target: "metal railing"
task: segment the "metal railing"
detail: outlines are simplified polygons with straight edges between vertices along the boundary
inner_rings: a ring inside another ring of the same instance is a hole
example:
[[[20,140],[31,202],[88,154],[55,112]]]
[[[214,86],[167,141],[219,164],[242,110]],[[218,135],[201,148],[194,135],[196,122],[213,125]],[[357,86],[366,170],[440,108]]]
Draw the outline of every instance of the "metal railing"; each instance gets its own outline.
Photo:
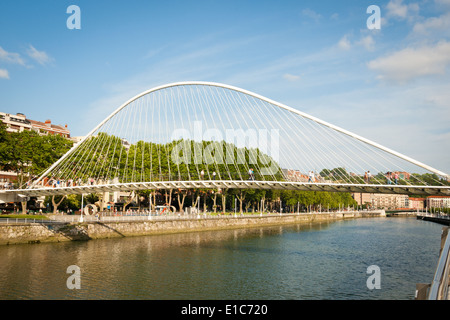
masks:
[[[450,293],[449,288],[450,282],[450,236],[448,236],[450,228],[446,226],[443,230],[441,238],[441,248],[438,263],[433,280],[431,284],[417,284],[416,289],[416,300],[450,300]]]
[[[253,214],[248,213],[244,214],[231,212],[227,212],[224,214],[218,213],[214,214],[201,212],[199,213],[194,213],[186,214],[188,213],[162,214],[149,213],[131,214],[130,215],[124,214],[108,215],[102,214],[98,215],[72,215],[56,216],[52,217],[52,221],[67,222],[74,223],[82,221],[83,222],[122,222],[145,221],[158,221],[181,220],[204,219],[221,219],[244,218],[251,218],[277,216],[292,216],[300,214],[298,213],[267,213],[269,212],[262,213],[258,212]]]
[[[418,217],[425,217],[436,218],[450,220],[450,215],[445,214],[441,214],[435,213],[437,214],[432,213],[420,212],[418,215]]]
[[[28,224],[32,223],[39,224],[66,223],[91,222],[122,222],[145,221],[187,220],[194,219],[221,219],[244,218],[272,217],[281,216],[285,217],[290,216],[296,216],[302,214],[329,214],[333,213],[342,214],[351,214],[367,212],[369,211],[345,210],[332,210],[328,211],[313,211],[291,212],[278,212],[274,211],[270,212],[249,212],[243,213],[231,211],[214,213],[208,211],[207,213],[201,212],[188,213],[176,212],[157,214],[159,213],[144,211],[129,213],[115,212],[102,212],[91,215],[66,215],[68,214],[50,216],[48,220],[43,219],[25,218],[0,218],[0,224]]]
[[[449,283],[450,261],[450,238],[448,235],[449,228],[444,228],[443,231],[441,245],[441,249],[440,256],[434,278],[429,291],[428,300],[449,300]]]
[[[48,224],[61,223],[65,223],[65,221],[49,220],[44,219],[26,218],[1,218],[0,221],[0,225],[4,224],[8,225],[13,224]]]

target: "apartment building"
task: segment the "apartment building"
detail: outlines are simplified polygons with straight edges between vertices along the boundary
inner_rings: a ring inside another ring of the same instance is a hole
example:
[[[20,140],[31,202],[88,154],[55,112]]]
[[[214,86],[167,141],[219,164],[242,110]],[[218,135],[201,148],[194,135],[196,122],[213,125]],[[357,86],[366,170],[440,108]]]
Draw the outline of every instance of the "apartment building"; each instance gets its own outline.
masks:
[[[365,205],[374,208],[396,209],[401,208],[409,208],[409,199],[408,195],[388,194],[363,193],[353,193],[352,195],[356,202],[361,206]]]
[[[45,134],[55,135],[59,135],[66,138],[70,139],[70,132],[66,124],[65,126],[52,124],[51,120],[48,119],[43,122],[26,118],[25,114],[19,113],[14,115],[2,112],[0,112],[0,119],[6,126],[7,133],[9,132],[35,131],[42,135]]]
[[[0,121],[6,125],[6,131],[12,133],[17,133],[25,131],[34,131],[41,135],[59,135],[67,139],[71,139],[69,130],[66,123],[66,126],[52,124],[50,119],[43,122],[25,118],[27,117],[22,113],[12,114],[0,112]],[[17,175],[15,172],[5,171],[0,170],[0,188],[4,189],[11,188],[13,182],[17,180]]]

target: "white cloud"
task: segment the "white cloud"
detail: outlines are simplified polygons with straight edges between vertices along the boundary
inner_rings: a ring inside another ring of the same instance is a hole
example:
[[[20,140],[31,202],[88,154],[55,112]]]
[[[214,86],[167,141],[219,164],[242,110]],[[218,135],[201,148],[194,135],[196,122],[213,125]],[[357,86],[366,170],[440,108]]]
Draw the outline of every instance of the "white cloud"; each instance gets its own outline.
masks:
[[[337,20],[339,18],[339,14],[337,13],[333,13],[330,18],[334,20]]]
[[[353,45],[360,46],[364,47],[367,51],[373,51],[375,48],[375,42],[374,38],[370,35],[364,36],[363,34],[359,41],[354,40],[352,45],[352,41],[349,39],[348,35],[344,35],[339,41],[337,45],[339,49],[347,51],[351,49]]]
[[[8,71],[4,69],[0,69],[0,79],[9,79],[9,75]]]
[[[391,0],[387,5],[386,7],[387,11],[386,15],[389,17],[394,17],[402,20],[410,18],[418,14],[419,10],[419,7],[417,3],[404,4],[402,0]]]
[[[450,0],[435,0],[435,1],[438,5],[445,6],[450,6]]]
[[[432,75],[444,74],[446,68],[450,63],[450,42],[443,41],[434,46],[425,46],[418,48],[407,48],[396,52],[388,56],[379,58],[371,61],[367,64],[369,68],[379,73],[379,78],[385,80],[403,83],[418,77]]]
[[[49,57],[47,53],[43,51],[39,51],[31,45],[30,45],[28,50],[27,51],[28,54],[30,58],[31,58],[40,64],[43,65],[50,63],[52,60],[53,59]]]
[[[450,149],[450,134],[448,123],[450,116],[450,94],[447,83],[434,83],[417,84],[399,87],[385,86],[376,86],[323,94],[303,101],[297,105],[315,106],[309,110],[302,110],[319,118],[346,129],[427,164],[445,172],[450,172],[450,153],[445,151]],[[440,158],[434,155],[440,150]],[[295,107],[295,103],[288,106]]]
[[[438,17],[432,17],[427,19],[422,22],[416,23],[413,28],[414,33],[418,33],[420,34],[427,35],[438,32],[442,35],[442,32],[449,32],[450,28],[450,12]]]
[[[301,15],[309,18],[317,22],[322,18],[322,16],[314,11],[308,8],[303,10],[302,9]]]
[[[375,47],[375,42],[372,36],[368,35],[370,36],[363,37],[358,43],[358,44],[362,45],[365,49],[369,51],[373,51]]]
[[[8,52],[1,47],[0,48],[0,60],[10,63],[17,64],[25,66],[25,62],[18,53]]]
[[[349,41],[347,36],[343,36],[345,37],[342,37],[338,43],[338,47],[341,49],[345,50],[349,50],[351,48],[351,44],[350,41]]]
[[[289,81],[296,81],[300,79],[300,76],[296,75],[294,75],[287,73],[288,74],[284,74],[283,77],[285,79]]]

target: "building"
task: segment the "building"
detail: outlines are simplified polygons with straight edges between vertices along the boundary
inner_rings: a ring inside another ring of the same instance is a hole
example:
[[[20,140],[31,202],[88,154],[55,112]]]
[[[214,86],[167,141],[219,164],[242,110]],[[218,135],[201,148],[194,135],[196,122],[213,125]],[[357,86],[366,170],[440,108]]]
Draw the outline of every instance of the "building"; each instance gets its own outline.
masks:
[[[409,208],[409,199],[408,195],[390,194],[363,193],[353,193],[352,195],[355,201],[361,206],[365,205],[371,208],[392,209]]]
[[[11,133],[15,132],[30,131],[33,129],[29,120],[27,120],[25,115],[21,113],[17,113],[16,115],[12,115],[7,113],[0,112],[0,121],[2,121],[6,126],[6,131]]]
[[[21,113],[17,113],[16,115],[12,115],[7,113],[0,112],[0,119],[6,126],[7,132],[11,132],[34,131],[42,135],[59,135],[68,139],[70,138],[70,132],[67,126],[67,124],[64,126],[52,124],[49,119],[44,122],[37,121],[35,120],[27,119],[25,115]]]
[[[51,120],[48,119],[44,121],[46,122],[42,122],[34,120],[28,120],[31,124],[32,129],[42,135],[59,135],[65,138],[69,139],[70,137],[70,132],[67,127],[67,123],[65,126],[57,125],[51,123]]]
[[[414,198],[410,197],[409,200],[409,208],[411,209],[418,210],[416,209],[421,210],[425,209],[426,199],[424,198]]]
[[[358,206],[365,206],[363,205],[370,206],[372,203],[372,195],[374,194],[368,193],[352,193],[352,195],[353,199],[357,202]]]
[[[448,196],[430,196],[426,198],[426,204],[427,208],[450,208],[450,197]]]
[[[80,142],[84,139],[84,136],[74,136],[76,137],[72,137],[69,139],[75,143],[73,144],[76,144]]]
[[[388,194],[373,194],[372,202],[374,207],[377,208],[393,209],[408,208],[409,206],[409,199],[408,195]]]
[[[6,131],[10,133],[17,133],[25,131],[34,131],[41,135],[59,135],[67,139],[71,139],[70,136],[70,132],[66,124],[65,126],[57,125],[51,123],[51,120],[47,120],[44,122],[28,119],[26,117],[23,113],[18,113],[14,115],[2,112],[0,112],[0,119],[6,126]],[[12,188],[12,183],[17,180],[17,175],[15,172],[5,171],[0,170],[0,189]]]
[[[124,138],[120,139],[122,140],[122,144],[124,148],[128,151],[130,149],[131,145],[131,143],[125,139]]]
[[[288,181],[297,182],[308,182],[309,180],[309,173],[302,173],[301,171],[292,169],[282,169],[282,172]],[[331,180],[327,180],[319,174],[318,173],[314,173],[314,181],[312,182],[319,183],[332,183],[332,181]]]
[[[303,175],[300,171],[291,169],[282,169],[282,171],[284,175],[288,181],[299,182],[307,182],[308,180],[308,176],[304,174]]]

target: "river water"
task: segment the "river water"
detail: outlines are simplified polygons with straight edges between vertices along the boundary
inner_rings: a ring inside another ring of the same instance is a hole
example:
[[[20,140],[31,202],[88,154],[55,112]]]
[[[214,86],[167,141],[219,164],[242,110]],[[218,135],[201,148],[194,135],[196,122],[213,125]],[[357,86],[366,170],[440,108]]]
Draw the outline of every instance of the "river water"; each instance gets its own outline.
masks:
[[[413,300],[417,283],[428,283],[432,281],[437,264],[440,244],[441,225],[412,218],[364,218],[358,219],[307,225],[297,225],[151,236],[95,240],[84,242],[51,243],[27,245],[0,246],[0,300],[37,299],[88,299],[231,300],[315,300],[319,299],[336,300]],[[67,273],[68,266],[78,266],[79,274]],[[75,275],[80,280],[79,289],[73,288]],[[367,272],[370,266],[378,267],[379,273]],[[378,283],[380,287],[368,289],[368,278],[372,284]]]

